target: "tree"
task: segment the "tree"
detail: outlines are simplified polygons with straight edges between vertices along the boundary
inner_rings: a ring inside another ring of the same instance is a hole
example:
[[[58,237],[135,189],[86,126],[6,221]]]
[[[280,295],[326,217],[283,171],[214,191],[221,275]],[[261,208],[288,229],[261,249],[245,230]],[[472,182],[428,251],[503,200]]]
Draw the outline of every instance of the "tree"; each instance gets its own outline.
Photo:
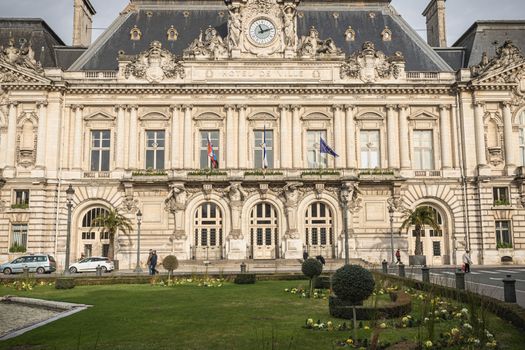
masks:
[[[114,242],[116,233],[119,231],[126,233],[133,231],[131,222],[128,218],[121,214],[115,209],[109,209],[111,210],[102,213],[92,220],[92,229],[99,229],[100,231],[109,232],[109,247],[108,258],[113,261],[114,255]]]
[[[308,297],[311,298],[313,294],[313,280],[317,277],[322,273],[323,266],[322,266],[321,262],[316,259],[312,258],[309,258],[304,261],[302,265],[302,273],[310,279],[310,285]]]
[[[415,226],[416,242],[415,248],[414,255],[423,255],[421,237],[421,232],[425,226],[429,226],[438,232],[440,229],[439,224],[438,224],[435,212],[431,207],[425,206],[419,206],[415,210],[407,209],[404,212],[403,222],[400,228],[400,230],[406,229],[408,233],[408,231],[411,226]]]

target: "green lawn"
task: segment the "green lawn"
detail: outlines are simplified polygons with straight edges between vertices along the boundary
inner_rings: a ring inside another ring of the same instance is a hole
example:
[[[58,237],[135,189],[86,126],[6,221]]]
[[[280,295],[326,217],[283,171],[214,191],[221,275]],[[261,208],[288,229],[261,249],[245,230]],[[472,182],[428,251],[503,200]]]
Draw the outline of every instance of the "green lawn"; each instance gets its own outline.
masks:
[[[345,340],[352,332],[316,331],[301,328],[307,318],[320,319],[325,322],[331,320],[336,324],[342,322],[329,316],[327,299],[305,299],[284,292],[285,288],[307,286],[308,281],[263,281],[253,285],[238,285],[227,283],[221,287],[215,288],[198,287],[193,285],[166,287],[141,285],[81,286],[70,290],[60,291],[48,286],[38,287],[29,292],[16,291],[10,288],[0,287],[0,295],[7,294],[95,305],[89,309],[47,325],[16,338],[0,343],[0,349],[149,349],[315,349],[336,349],[335,342]],[[498,341],[504,349],[524,349],[525,336],[501,320],[491,317],[490,326]],[[418,331],[414,329],[387,329],[382,331],[380,339],[399,339],[401,331],[407,339],[415,339]],[[370,336],[371,330],[360,329],[361,336]]]

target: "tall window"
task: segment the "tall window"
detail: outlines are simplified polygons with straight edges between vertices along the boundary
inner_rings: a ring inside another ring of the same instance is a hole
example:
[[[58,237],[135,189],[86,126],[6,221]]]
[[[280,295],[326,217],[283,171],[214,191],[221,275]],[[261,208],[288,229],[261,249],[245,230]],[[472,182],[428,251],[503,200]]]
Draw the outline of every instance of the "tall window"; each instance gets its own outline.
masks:
[[[377,168],[381,166],[380,159],[380,130],[361,130],[360,134],[361,164],[361,168],[369,169],[373,168]]]
[[[502,205],[510,205],[509,195],[507,187],[494,187],[493,190],[493,202],[495,206]]]
[[[268,203],[259,203],[252,208],[250,216],[250,235],[251,257],[255,259],[262,258],[279,258],[279,253],[278,249],[275,249],[269,253],[264,249],[269,248],[275,248],[279,246],[278,227],[278,222],[277,213],[274,207]]]
[[[432,130],[414,130],[413,134],[414,136],[414,167],[417,169],[426,170],[430,170],[434,169],[433,143],[433,139]]]
[[[13,224],[12,227],[12,234],[11,247],[15,246],[22,247],[26,249],[27,249],[27,243],[28,225],[26,224]]]
[[[307,133],[307,152],[308,168],[326,168],[328,164],[328,159],[326,153],[320,154],[320,139],[322,138],[327,142],[326,135],[327,134],[326,130],[308,130]]]
[[[111,135],[110,130],[91,130],[91,171],[109,171],[110,157]]]
[[[207,202],[209,203],[203,203],[197,210],[194,217],[194,237],[193,258],[200,259],[223,259],[223,235],[221,210],[216,204]]]
[[[213,150],[218,162],[220,158],[219,155],[219,143],[220,139],[218,130],[202,130],[200,133],[200,168],[202,169],[211,168],[211,161],[208,155],[208,138],[212,145]]]
[[[322,255],[331,258],[335,256],[332,213],[328,207],[323,202],[317,202],[312,204],[307,208],[305,220],[305,229],[307,249],[310,255]]]
[[[18,207],[28,207],[29,205],[29,190],[15,190],[14,193],[15,193],[15,197],[14,204]]]
[[[146,169],[155,169],[160,170],[164,169],[165,153],[165,130],[150,130],[146,132]]]
[[[266,145],[266,151],[267,163],[269,169],[274,167],[273,135],[273,130],[255,130],[254,133],[254,164],[255,168],[264,168],[264,154],[263,143],[267,144]]]
[[[520,116],[519,119],[519,143],[520,155],[521,165],[525,167],[525,111],[522,111]]]
[[[496,230],[496,235],[497,247],[500,248],[511,248],[512,246],[512,240],[510,226],[510,221],[506,220],[500,220],[495,222]]]

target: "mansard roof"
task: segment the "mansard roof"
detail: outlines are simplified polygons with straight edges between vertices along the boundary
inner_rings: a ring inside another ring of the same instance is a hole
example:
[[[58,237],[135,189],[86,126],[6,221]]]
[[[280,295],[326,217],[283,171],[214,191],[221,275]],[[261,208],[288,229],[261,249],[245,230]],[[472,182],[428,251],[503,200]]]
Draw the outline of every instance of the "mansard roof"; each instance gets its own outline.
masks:
[[[454,43],[454,47],[465,47],[465,56],[463,68],[477,65],[481,62],[484,51],[490,57],[495,56],[497,48],[504,44],[507,40],[511,40],[522,52],[525,52],[525,21],[521,20],[503,20],[499,21],[477,21]]]
[[[57,67],[57,60],[55,54],[55,46],[64,46],[64,43],[52,29],[48,26],[46,22],[41,19],[31,18],[0,18],[0,47],[7,47],[11,38],[15,39],[15,46],[19,48],[22,44],[27,45],[30,43],[35,53],[35,59],[41,62],[43,67]]]
[[[114,22],[80,58],[71,66],[69,70],[114,70],[118,68],[117,58],[120,52],[129,55],[136,55],[148,49],[151,42],[159,41],[164,48],[180,56],[199,35],[201,29],[204,30],[210,26],[214,27],[223,38],[227,36],[228,11],[223,0],[186,1],[182,0],[133,0]],[[390,0],[302,0],[298,8],[298,36],[308,35],[309,30],[313,25],[318,30],[320,38],[332,38],[338,46],[348,55],[362,49],[364,43],[370,41],[374,43],[376,49],[384,52],[386,56],[393,56],[397,50],[402,52],[406,60],[406,71],[452,71],[450,67],[408,24],[390,5]],[[177,41],[168,41],[167,32],[172,25],[178,31]],[[355,41],[347,42],[344,35],[349,25],[355,32]],[[140,30],[141,40],[132,41],[130,33],[135,26]],[[392,41],[383,41],[382,33],[387,27],[392,33]]]

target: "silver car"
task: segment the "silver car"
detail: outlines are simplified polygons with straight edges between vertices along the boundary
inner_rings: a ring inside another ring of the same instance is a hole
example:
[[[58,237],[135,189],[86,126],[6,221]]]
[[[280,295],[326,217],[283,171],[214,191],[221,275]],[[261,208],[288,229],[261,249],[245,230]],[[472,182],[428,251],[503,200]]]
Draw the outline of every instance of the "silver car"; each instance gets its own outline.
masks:
[[[56,271],[56,262],[53,256],[45,254],[36,254],[34,255],[28,255],[17,258],[11,262],[0,265],[0,271],[7,275],[13,273],[22,273],[25,267],[29,268],[29,272],[35,272],[39,274],[50,273]]]

